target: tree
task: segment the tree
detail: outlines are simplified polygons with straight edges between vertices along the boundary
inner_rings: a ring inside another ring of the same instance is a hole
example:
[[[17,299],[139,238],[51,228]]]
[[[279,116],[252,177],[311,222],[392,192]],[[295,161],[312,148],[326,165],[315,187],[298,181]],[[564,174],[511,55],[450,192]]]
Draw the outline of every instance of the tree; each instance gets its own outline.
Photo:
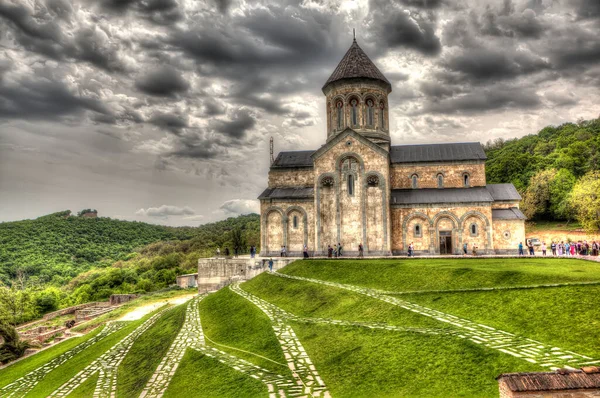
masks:
[[[600,230],[600,171],[591,171],[584,175],[574,186],[570,196],[570,204],[575,212],[577,219],[587,231],[594,232]]]
[[[6,323],[0,323],[0,337],[3,341],[3,343],[0,347],[0,363],[4,364],[19,358],[24,355],[25,351],[29,348],[34,347],[34,344],[26,340],[21,340],[18,333],[14,327]]]
[[[231,231],[231,235],[232,243],[235,250],[236,248],[240,251],[244,250],[246,246],[246,242],[241,229],[240,227],[236,227]]]
[[[541,218],[548,215],[550,207],[551,195],[550,183],[553,181],[557,174],[556,170],[552,169],[547,170],[542,170],[533,175],[530,180],[529,185],[524,194],[523,199],[522,208],[523,212],[528,219]]]
[[[554,219],[561,220],[571,220],[573,217],[573,213],[569,203],[569,195],[576,181],[576,177],[567,169],[560,169],[556,174],[554,178],[550,183],[549,187],[550,189],[550,205],[549,212]]]

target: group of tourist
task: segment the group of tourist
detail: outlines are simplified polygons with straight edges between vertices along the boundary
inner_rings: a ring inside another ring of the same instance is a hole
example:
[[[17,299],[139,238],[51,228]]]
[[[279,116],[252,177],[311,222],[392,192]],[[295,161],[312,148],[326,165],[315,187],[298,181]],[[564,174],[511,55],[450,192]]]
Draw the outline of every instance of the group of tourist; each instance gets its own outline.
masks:
[[[566,242],[562,241],[559,243],[552,241],[550,247],[552,257],[553,256],[585,256],[589,255],[598,257],[600,249],[600,242],[594,241],[590,244],[585,239],[584,241],[572,242]],[[532,256],[535,255],[535,249],[534,245],[531,241],[527,241],[527,246],[528,254]],[[546,242],[543,241],[540,248],[543,256],[547,256],[547,247]],[[524,247],[521,241],[518,246],[519,255],[524,255]]]
[[[337,258],[341,257],[343,252],[342,249],[343,249],[341,243],[338,243],[337,246],[332,247],[331,245],[328,245],[327,254],[328,252],[328,258]]]

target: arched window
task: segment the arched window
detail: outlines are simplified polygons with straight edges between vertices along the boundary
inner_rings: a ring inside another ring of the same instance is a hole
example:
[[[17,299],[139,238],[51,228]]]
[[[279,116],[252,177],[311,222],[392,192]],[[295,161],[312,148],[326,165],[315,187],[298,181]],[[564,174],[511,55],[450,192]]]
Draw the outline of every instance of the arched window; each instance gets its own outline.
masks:
[[[470,185],[470,179],[469,174],[465,173],[463,176],[464,187],[469,187]]]
[[[478,235],[478,228],[477,224],[473,223],[470,226],[470,235],[474,237]]]
[[[347,189],[349,197],[354,195],[354,175],[350,174],[347,177]]]
[[[358,125],[358,103],[357,99],[352,99],[350,103],[352,108],[351,109],[351,117],[352,125],[354,126]]]
[[[368,99],[366,103],[367,107],[367,124],[370,128],[374,126],[374,103],[372,99]]]
[[[340,130],[343,128],[343,105],[342,101],[338,101],[336,104],[337,114],[337,129]]]
[[[293,228],[296,229],[298,228],[298,217],[299,216],[295,215],[293,217]]]
[[[421,237],[422,235],[422,228],[420,224],[415,224],[414,229],[414,237]]]
[[[418,176],[415,174],[411,176],[412,186],[413,190],[414,189],[418,188]]]
[[[385,107],[384,103],[382,102],[381,101],[379,108],[380,108],[379,115],[379,125],[381,129],[385,129],[384,111]]]
[[[438,188],[443,188],[443,181],[444,177],[441,173],[437,175],[437,184]]]

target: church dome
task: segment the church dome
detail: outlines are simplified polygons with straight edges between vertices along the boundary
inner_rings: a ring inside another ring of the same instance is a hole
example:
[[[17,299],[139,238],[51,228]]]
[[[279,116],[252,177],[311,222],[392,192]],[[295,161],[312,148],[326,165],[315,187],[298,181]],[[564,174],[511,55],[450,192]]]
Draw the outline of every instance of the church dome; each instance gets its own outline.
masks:
[[[338,65],[324,85],[323,90],[330,84],[341,80],[350,79],[367,79],[376,80],[384,83],[387,87],[388,92],[391,92],[391,84],[361,48],[354,39],[352,44]]]

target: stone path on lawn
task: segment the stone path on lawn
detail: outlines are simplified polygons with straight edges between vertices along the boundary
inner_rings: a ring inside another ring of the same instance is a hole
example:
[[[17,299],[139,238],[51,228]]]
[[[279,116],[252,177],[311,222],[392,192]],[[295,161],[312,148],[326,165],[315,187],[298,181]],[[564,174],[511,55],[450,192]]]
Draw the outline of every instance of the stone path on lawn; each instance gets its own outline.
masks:
[[[351,291],[368,296],[445,323],[458,331],[455,336],[467,339],[473,342],[525,360],[553,370],[560,368],[575,368],[587,365],[600,364],[600,360],[591,358],[571,351],[547,345],[532,339],[517,335],[458,317],[395,297],[387,295],[381,290],[365,288],[357,286],[315,279],[289,275],[275,272],[270,274],[280,277],[321,284]]]
[[[95,398],[114,398],[116,395],[118,367],[129,351],[137,338],[138,338],[152,326],[168,309],[165,308],[152,316],[102,355],[87,366],[59,388],[49,395],[49,397],[65,397],[71,393],[96,373],[98,373],[98,378],[93,396]]]
[[[52,371],[72,358],[87,348],[122,328],[125,325],[121,323],[109,323],[97,335],[85,341],[51,360],[23,376],[12,383],[7,385],[0,389],[0,397],[21,397],[25,395],[29,392]]]
[[[600,285],[600,281],[591,281],[587,282],[571,282],[547,284],[528,285],[516,286],[483,287],[479,288],[448,289],[434,290],[426,290],[404,291],[399,292],[387,291],[377,291],[382,294],[391,295],[404,295],[417,294],[440,293],[450,293],[473,292],[483,292],[509,290],[523,290],[545,288],[568,287],[575,286],[596,285]]]
[[[162,397],[174,375],[187,349],[193,349],[255,379],[260,381],[267,386],[270,398],[285,397],[318,396],[310,393],[310,389],[288,376],[282,376],[237,357],[205,344],[205,338],[202,328],[198,305],[205,296],[201,296],[189,302],[187,307],[185,321],[179,333],[153,375],[149,380],[140,397],[145,398],[151,398]]]
[[[269,317],[271,321],[273,329],[280,344],[288,365],[295,378],[303,384],[312,396],[329,396],[327,389],[310,358],[289,323],[290,315],[281,309],[241,289],[239,282],[229,285],[231,290],[250,301]]]

